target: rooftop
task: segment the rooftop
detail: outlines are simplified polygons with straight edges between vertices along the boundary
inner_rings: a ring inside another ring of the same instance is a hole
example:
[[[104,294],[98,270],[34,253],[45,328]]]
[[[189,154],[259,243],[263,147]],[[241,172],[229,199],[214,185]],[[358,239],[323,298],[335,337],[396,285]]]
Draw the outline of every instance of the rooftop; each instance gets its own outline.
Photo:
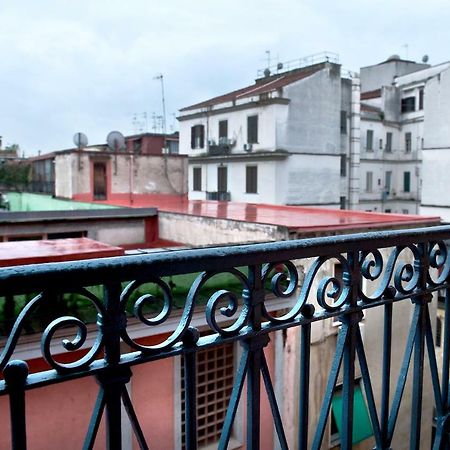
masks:
[[[308,77],[321,70],[325,67],[324,63],[320,63],[315,65],[265,77],[260,79],[257,79],[254,84],[210,99],[184,108],[180,108],[180,112],[207,107],[226,102],[234,102],[240,99],[254,96],[276,91],[285,86]]]
[[[310,207],[291,206],[198,200],[179,199],[179,197],[149,196],[134,196],[132,206],[128,199],[113,203],[119,206],[148,207],[152,206],[163,212],[168,212],[220,219],[224,219],[281,226],[287,227],[289,230],[301,232],[313,232],[333,230],[351,230],[377,228],[390,228],[398,226],[418,226],[425,224],[440,224],[440,218],[436,217],[412,215],[378,213],[359,211],[338,210]]]

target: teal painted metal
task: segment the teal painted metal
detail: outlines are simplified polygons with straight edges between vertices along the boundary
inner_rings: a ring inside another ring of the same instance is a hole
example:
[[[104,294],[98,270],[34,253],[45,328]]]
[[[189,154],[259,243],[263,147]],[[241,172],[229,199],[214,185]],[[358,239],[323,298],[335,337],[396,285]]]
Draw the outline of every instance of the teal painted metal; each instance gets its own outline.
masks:
[[[246,449],[259,449],[261,444],[261,392],[266,391],[280,448],[288,448],[280,410],[265,355],[271,332],[296,327],[302,330],[301,336],[298,441],[295,445],[307,449],[308,441],[311,366],[310,361],[311,327],[314,322],[335,318],[342,322],[316,428],[311,438],[312,448],[318,450],[322,445],[339,374],[342,373],[341,447],[348,449],[352,447],[355,364],[359,363],[365,398],[377,449],[390,449],[408,379],[412,382],[411,427],[410,448],[418,448],[421,434],[424,376],[431,377],[436,414],[435,450],[449,447],[450,400],[449,395],[449,284],[450,258],[446,243],[450,238],[450,226],[423,229],[372,233],[276,243],[177,251],[157,254],[65,263],[15,267],[0,270],[0,294],[5,296],[37,292],[18,317],[0,357],[0,365],[5,381],[0,381],[0,394],[10,396],[13,448],[26,448],[25,391],[82,377],[95,376],[99,385],[99,393],[86,434],[84,448],[89,449],[94,446],[101,418],[105,414],[108,449],[121,449],[122,404],[141,449],[150,447],[126,389],[134,365],[184,354],[186,400],[186,443],[189,450],[197,447],[196,387],[196,355],[199,350],[227,342],[239,341],[243,348],[218,447],[226,450],[245,381],[247,385]],[[18,340],[26,322],[41,304],[69,292],[84,296],[97,313],[96,338],[87,354],[69,363],[62,363],[53,357],[51,343],[64,326],[70,325],[79,331],[74,339],[61,341],[64,348],[69,353],[81,348],[88,335],[87,324],[75,317],[62,316],[50,322],[42,334],[42,354],[53,370],[29,374],[25,361],[10,361]],[[178,324],[159,344],[145,346],[129,335],[127,311],[131,310],[142,326],[157,329],[171,317],[174,303],[171,286],[162,277],[196,272],[200,273],[190,287]],[[364,311],[371,308],[381,308],[384,316],[382,373],[381,392],[374,392],[360,325]],[[410,302],[413,312],[400,371],[391,401],[390,397],[392,348],[392,307],[396,302]],[[429,308],[433,292],[446,290],[442,374],[438,373]],[[210,279],[225,273],[235,278],[240,288],[239,293],[218,288],[207,300],[203,326],[209,327],[211,334],[202,336],[192,322],[194,311],[203,301],[200,295]],[[158,286],[160,294],[160,311],[151,317],[146,316],[146,306],[156,304],[155,292],[134,297],[132,293],[149,283]],[[266,305],[274,297],[293,299],[293,307],[282,315],[272,315]],[[312,258],[309,271],[301,283],[294,260]],[[322,270],[330,260],[342,265],[342,276],[324,275]],[[102,284],[104,294],[93,294],[87,287]],[[376,286],[372,294],[364,287],[371,282]],[[383,257],[381,248],[388,248],[389,257]],[[217,316],[227,319],[226,325],[222,325]],[[424,363],[428,359],[430,370],[425,372]],[[377,409],[376,397],[381,399],[381,409]],[[127,343],[131,350],[126,351],[120,342]]]

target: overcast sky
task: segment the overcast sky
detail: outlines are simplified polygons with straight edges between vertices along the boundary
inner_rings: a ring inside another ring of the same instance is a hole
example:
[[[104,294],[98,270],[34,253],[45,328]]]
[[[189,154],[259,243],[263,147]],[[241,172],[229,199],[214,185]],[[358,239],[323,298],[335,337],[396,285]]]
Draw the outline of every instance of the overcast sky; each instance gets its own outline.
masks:
[[[159,72],[164,75],[168,131],[177,124],[174,116],[179,108],[252,83],[258,69],[264,68],[267,60],[266,49],[271,51],[272,62],[290,60],[325,50],[338,53],[344,69],[358,70],[362,66],[379,63],[393,53],[419,61],[427,53],[432,65],[450,59],[450,0],[407,1],[257,0],[0,0],[0,131],[4,144],[18,143],[27,155],[71,147],[74,132],[83,131],[91,144],[103,143],[109,130],[117,129],[127,135],[136,131],[133,119],[134,113],[148,112],[148,131],[152,131],[152,114],[162,114],[160,81],[153,79]]]

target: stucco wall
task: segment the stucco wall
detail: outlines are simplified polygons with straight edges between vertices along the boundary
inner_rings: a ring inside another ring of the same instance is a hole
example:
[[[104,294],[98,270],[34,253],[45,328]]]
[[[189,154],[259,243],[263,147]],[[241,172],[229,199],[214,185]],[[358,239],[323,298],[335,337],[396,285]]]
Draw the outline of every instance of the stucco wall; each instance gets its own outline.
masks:
[[[159,212],[159,235],[161,239],[166,239],[194,246],[199,246],[230,243],[259,242],[278,240],[285,240],[289,237],[286,229],[270,225],[257,224],[253,223],[184,215],[171,213]]]
[[[137,194],[187,194],[187,158],[179,156],[116,154],[101,152],[78,155],[74,152],[57,155],[55,159],[55,193],[57,197],[92,199],[93,193],[93,167],[95,162],[103,162],[106,166],[106,186],[108,195],[122,194],[131,192]]]
[[[322,153],[340,153],[340,121],[341,99],[341,87],[340,70],[335,66],[330,65],[307,78],[284,87],[284,96],[290,99],[287,122],[277,124],[277,147],[290,151]]]
[[[283,203],[301,205],[326,204],[339,204],[340,188],[340,156],[319,155],[306,155],[297,154],[290,155],[289,159],[280,164],[280,173],[277,175],[279,180],[286,180],[284,198]]]

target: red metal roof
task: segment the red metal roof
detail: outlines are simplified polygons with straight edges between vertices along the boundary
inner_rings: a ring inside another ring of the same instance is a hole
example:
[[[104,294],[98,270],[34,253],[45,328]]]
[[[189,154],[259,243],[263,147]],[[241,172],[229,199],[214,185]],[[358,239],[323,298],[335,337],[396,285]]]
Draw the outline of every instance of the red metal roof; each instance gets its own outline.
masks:
[[[66,239],[18,241],[0,242],[0,267],[51,262],[56,262],[117,256],[123,255],[124,251],[122,248],[113,246],[87,238],[70,238]]]
[[[366,100],[370,99],[377,98],[381,97],[381,89],[377,89],[375,90],[363,92],[360,95],[361,100]]]
[[[133,199],[133,206],[126,201],[113,203],[122,206],[145,207],[152,206],[163,212],[168,212],[220,219],[224,219],[282,226],[300,232],[312,232],[355,229],[381,228],[405,225],[411,226],[423,224],[440,223],[439,217],[356,211],[308,207],[245,203],[198,200],[191,201],[170,195],[166,199],[161,195],[157,197],[143,195],[139,196],[135,195]]]
[[[254,84],[238,90],[233,91],[187,107],[180,109],[180,111],[185,111],[210,106],[217,104],[238,100],[238,99],[275,91],[287,85],[308,77],[320,70],[324,67],[322,63],[311,68],[305,69],[299,69],[281,74],[268,77],[267,80],[263,79],[259,79]]]

